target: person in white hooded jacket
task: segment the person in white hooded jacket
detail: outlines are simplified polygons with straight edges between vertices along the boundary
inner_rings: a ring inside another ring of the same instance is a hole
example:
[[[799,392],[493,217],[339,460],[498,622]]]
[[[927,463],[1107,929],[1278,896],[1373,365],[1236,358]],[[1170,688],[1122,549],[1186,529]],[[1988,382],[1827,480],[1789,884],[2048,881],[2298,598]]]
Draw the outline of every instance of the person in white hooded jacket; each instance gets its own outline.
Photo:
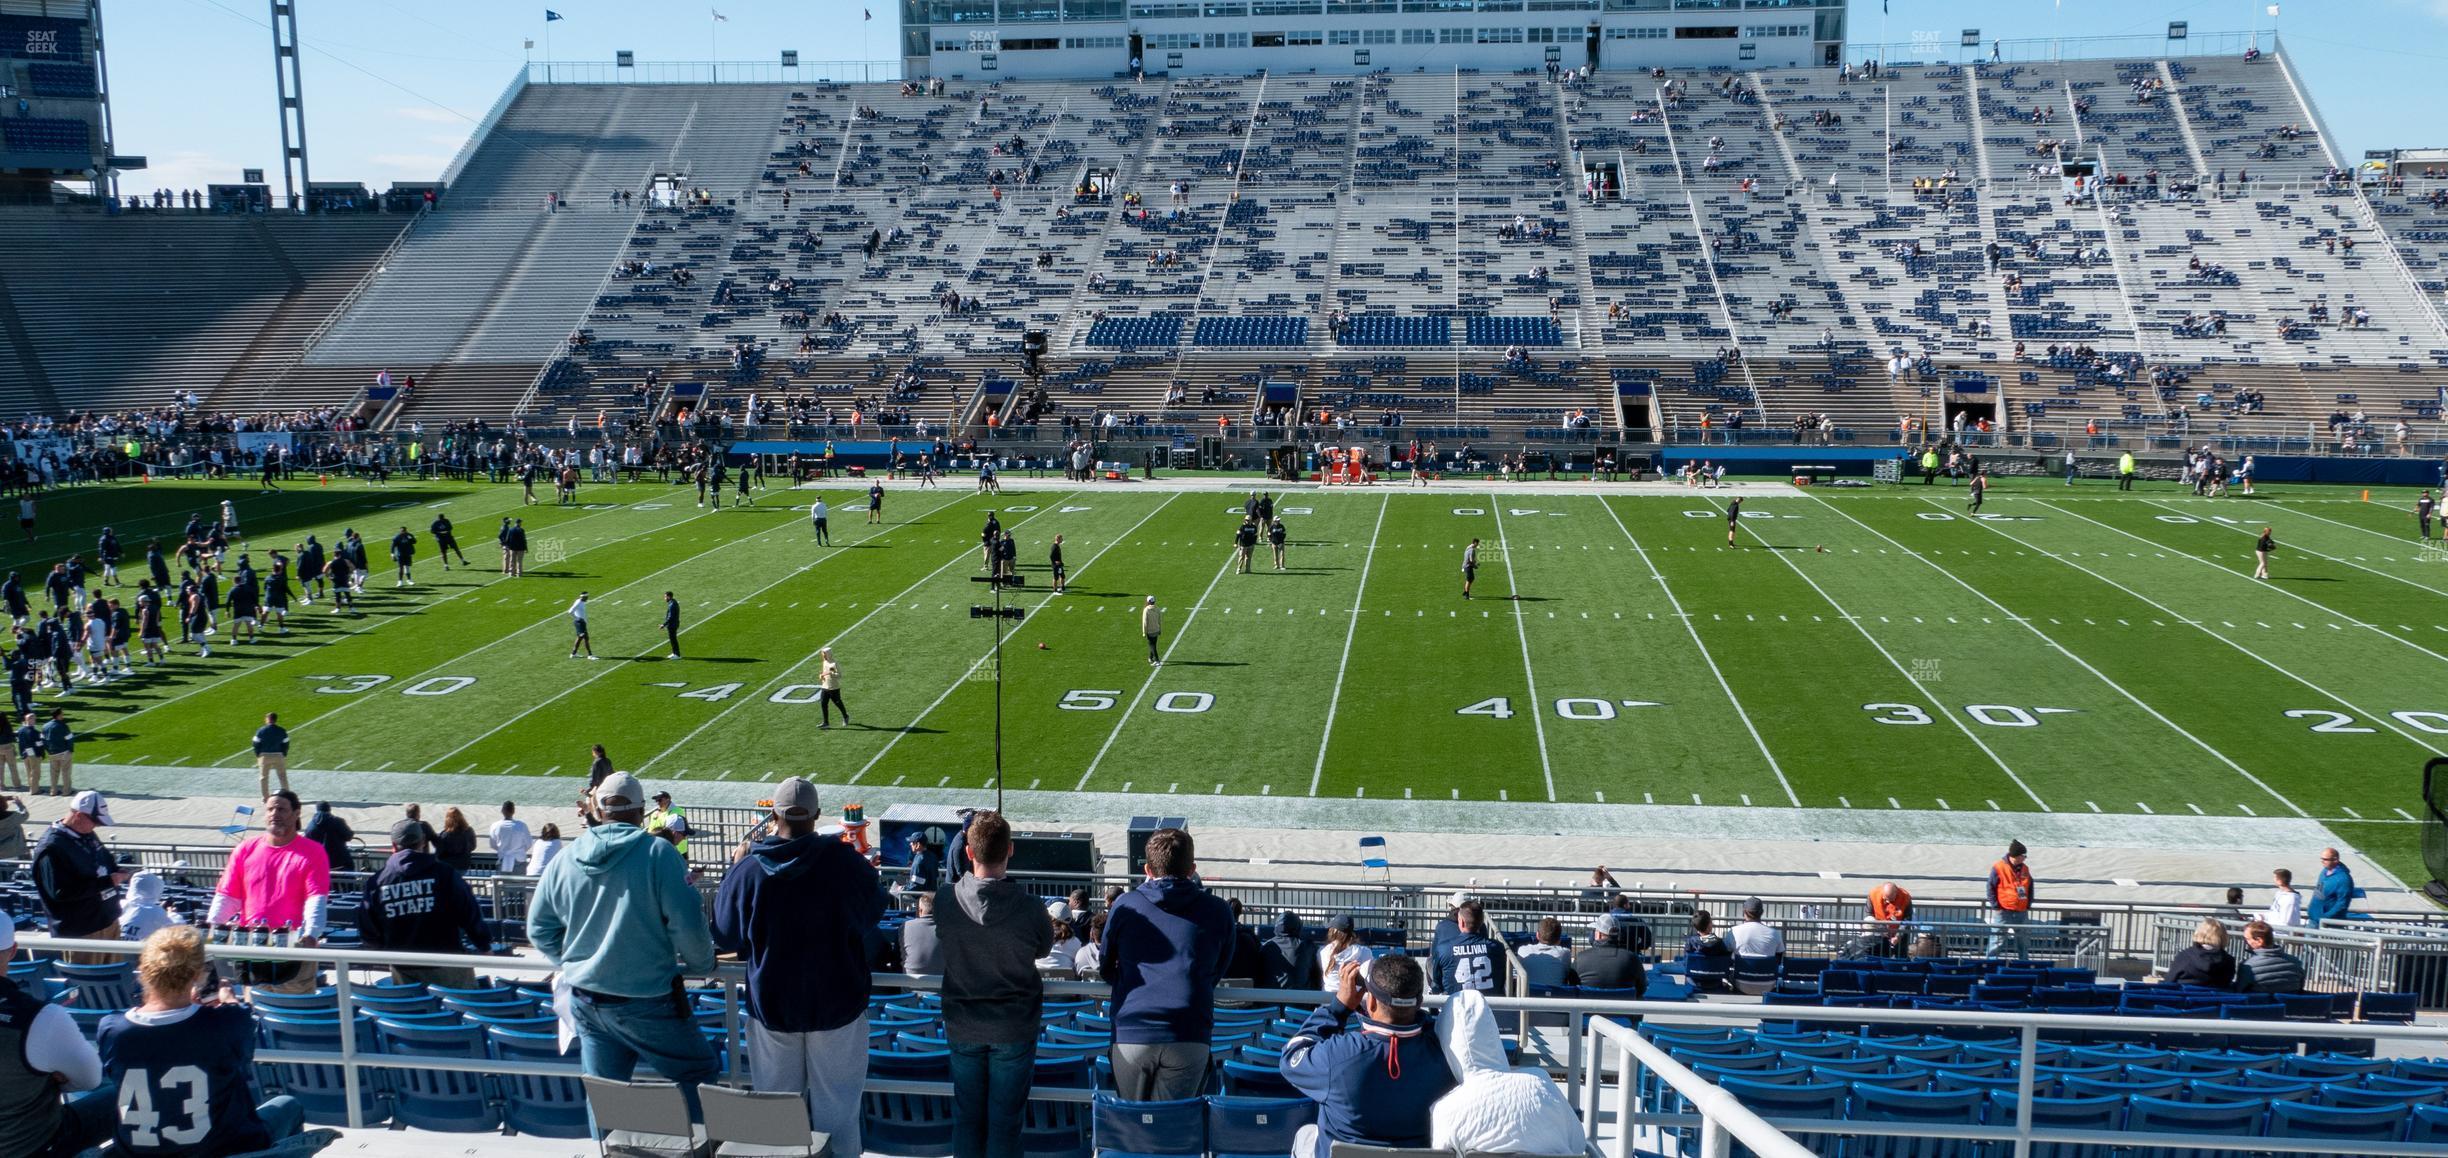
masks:
[[[1582,1125],[1555,1082],[1542,1072],[1512,1068],[1507,1062],[1497,1021],[1480,992],[1467,989],[1451,996],[1437,1023],[1437,1033],[1458,1085],[1434,1103],[1431,1113],[1431,1145],[1439,1150],[1495,1154],[1574,1155],[1586,1149]]]
[[[123,902],[120,917],[122,939],[142,942],[160,929],[185,923],[184,918],[166,909],[162,903],[167,883],[157,872],[146,871],[138,873],[131,879],[127,896]]]

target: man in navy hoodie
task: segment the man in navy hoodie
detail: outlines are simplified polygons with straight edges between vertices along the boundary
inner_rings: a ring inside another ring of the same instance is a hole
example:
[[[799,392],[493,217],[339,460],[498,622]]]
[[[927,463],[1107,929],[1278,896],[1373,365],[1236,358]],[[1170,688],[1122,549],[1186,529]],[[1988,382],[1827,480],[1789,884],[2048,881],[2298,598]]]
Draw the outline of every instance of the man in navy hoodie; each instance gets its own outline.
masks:
[[[794,776],[781,783],[772,793],[774,834],[755,846],[743,842],[716,898],[711,934],[718,951],[744,956],[748,966],[746,1040],[751,1078],[758,1090],[806,1093],[811,1128],[829,1135],[835,1154],[861,1153],[861,1093],[867,1062],[870,973],[864,937],[882,914],[883,899],[876,870],[847,843],[813,832],[820,810],[816,788]]]
[[[1101,946],[1102,971],[1112,985],[1113,1063],[1116,1091],[1127,1101],[1158,1101],[1197,1097],[1203,1090],[1209,1068],[1215,986],[1233,949],[1235,926],[1229,906],[1195,881],[1194,841],[1185,830],[1163,827],[1150,835],[1145,850],[1145,881],[1116,900],[1109,912]]]
[[[1331,1141],[1382,1147],[1423,1148],[1431,1145],[1431,1107],[1458,1084],[1429,1017],[1420,1004],[1425,978],[1417,961],[1406,956],[1388,956],[1343,967],[1335,997],[1318,1006],[1285,1048],[1279,1070],[1288,1082],[1321,1107],[1316,1125],[1302,1127],[1292,1147],[1292,1158],[1326,1158]]]

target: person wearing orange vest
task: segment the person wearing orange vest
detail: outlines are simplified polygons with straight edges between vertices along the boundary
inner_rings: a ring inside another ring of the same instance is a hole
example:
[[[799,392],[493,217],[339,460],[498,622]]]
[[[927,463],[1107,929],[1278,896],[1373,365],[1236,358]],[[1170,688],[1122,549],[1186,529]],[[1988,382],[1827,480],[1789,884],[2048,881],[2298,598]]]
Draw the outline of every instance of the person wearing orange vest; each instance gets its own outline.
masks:
[[[1871,890],[1868,899],[1868,913],[1873,926],[1872,933],[1893,956],[1907,956],[1910,946],[1910,936],[1905,924],[1912,918],[1912,898],[1909,892],[1893,882],[1885,882]]]
[[[1990,957],[1998,957],[2008,942],[2012,940],[2017,958],[2028,959],[2028,950],[2020,927],[2028,921],[2033,895],[2033,880],[2027,865],[2027,848],[2018,840],[2010,841],[2003,858],[1993,864],[1987,883],[1987,899],[1993,911],[1990,922],[1994,927],[1985,952]]]

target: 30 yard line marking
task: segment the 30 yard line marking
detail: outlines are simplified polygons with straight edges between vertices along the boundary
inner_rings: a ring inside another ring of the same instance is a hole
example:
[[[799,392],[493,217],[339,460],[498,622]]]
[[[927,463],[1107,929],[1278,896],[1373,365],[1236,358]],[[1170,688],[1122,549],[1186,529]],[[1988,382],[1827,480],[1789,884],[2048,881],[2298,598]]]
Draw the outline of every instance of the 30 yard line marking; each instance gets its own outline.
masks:
[[[2300,816],[2310,815],[2239,763],[2174,721],[2023,617],[2022,626],[2042,642],[2095,677],[2116,693],[2262,790]],[[2012,617],[2013,611],[1988,594],[1937,563],[1924,559],[1931,568],[2005,615]],[[1812,499],[1839,516],[1892,543],[1897,540],[1813,494]],[[1984,526],[1995,526],[1985,520],[1972,520]],[[1933,505],[1940,505],[1933,499],[1926,501]]]
[[[2437,755],[2448,755],[2448,751],[2444,751],[2397,724],[2393,719],[2368,712],[2329,690],[2301,676],[2212,629],[2203,621],[2186,619],[2171,608],[2118,581],[2064,557],[2058,557],[2058,561],[2161,611],[2171,617],[2190,624],[2203,633],[2339,705],[2358,717],[2372,720]],[[2027,547],[2034,546],[1998,526],[1984,521],[1980,524],[1995,533]]]
[[[817,658],[823,649],[849,636],[875,616],[899,603],[903,599],[947,570],[977,556],[978,548],[965,546],[963,550],[906,587],[892,598],[876,602],[864,615],[805,655],[789,667],[769,679],[748,696],[741,698],[703,722],[665,750],[638,767],[638,771],[643,772],[680,749],[715,724],[743,705],[761,700],[776,687]],[[1072,490],[1060,498],[1006,526],[1015,526],[1033,519],[1047,510],[1058,508],[1078,493]],[[1049,600],[1054,597],[1050,592],[1044,598]],[[896,740],[906,732],[894,735]],[[974,498],[973,494],[962,497]]]
[[[1374,547],[1390,503],[1390,493],[1381,497],[1381,508],[1371,532],[1371,550],[1363,552],[1363,565],[1341,653],[1308,794],[1315,797],[1321,782],[1334,724],[1339,706],[1340,692],[1348,667],[1348,662],[1359,620],[1359,612],[1366,593],[1366,585],[1375,553]]]
[[[1527,639],[1526,624],[1518,613],[1515,618],[1529,697],[1533,709],[1530,713],[1537,742],[1548,802],[1557,799],[1550,757],[1545,741],[1543,724],[1544,712],[1536,709],[1540,703]],[[1507,572],[1509,593],[1518,597],[1519,591],[1505,530],[1503,504],[1495,493],[1490,493],[1488,497],[1499,536],[1499,551],[1503,556]]]
[[[2022,778],[1953,711],[1931,696],[1925,701],[1994,762],[2000,770],[2044,812],[2053,811]],[[1911,675],[1906,667],[1856,619],[1850,619],[1858,633],[1883,657],[1918,695],[1921,685]],[[1769,551],[1824,599],[1839,615],[1850,616],[1846,609],[1796,563],[1773,549]],[[1742,528],[1764,547],[1768,546],[1767,541],[1754,525]],[[1705,501],[1722,512],[1714,497]]]
[[[1668,603],[1673,615],[1684,625],[1701,657],[1786,794],[1792,806],[1801,807],[1798,795],[1771,751],[1698,633],[1691,617],[1686,613],[1665,577],[1609,503],[1602,497],[1596,500],[1607,513],[1651,574]]]
[[[597,667],[592,674],[567,688],[528,707],[423,766],[419,771],[430,771],[447,759],[471,748],[530,716],[620,670],[621,665]],[[683,637],[753,599],[787,583],[830,560],[843,557],[844,551],[828,551],[802,567],[784,566],[783,573],[765,586],[708,614],[697,618],[680,632]],[[909,524],[882,524],[882,530],[847,540],[842,546],[846,547],[874,540]],[[936,514],[959,500],[957,496],[921,513],[919,519]],[[634,659],[648,659],[665,643],[651,643]]]

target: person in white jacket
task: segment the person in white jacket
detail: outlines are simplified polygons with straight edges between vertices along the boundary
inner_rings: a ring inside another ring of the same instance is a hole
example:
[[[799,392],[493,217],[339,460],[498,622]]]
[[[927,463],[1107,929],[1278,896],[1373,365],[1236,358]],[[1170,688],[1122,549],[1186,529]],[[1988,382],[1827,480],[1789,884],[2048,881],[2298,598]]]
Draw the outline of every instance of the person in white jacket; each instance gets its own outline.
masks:
[[[1431,1112],[1432,1146],[1440,1150],[1474,1153],[1541,1155],[1577,1155],[1586,1149],[1583,1127],[1555,1082],[1543,1072],[1510,1068],[1502,1047],[1501,1031],[1482,994],[1467,989],[1452,996],[1437,1021],[1437,1033],[1458,1084],[1435,1103]]]

